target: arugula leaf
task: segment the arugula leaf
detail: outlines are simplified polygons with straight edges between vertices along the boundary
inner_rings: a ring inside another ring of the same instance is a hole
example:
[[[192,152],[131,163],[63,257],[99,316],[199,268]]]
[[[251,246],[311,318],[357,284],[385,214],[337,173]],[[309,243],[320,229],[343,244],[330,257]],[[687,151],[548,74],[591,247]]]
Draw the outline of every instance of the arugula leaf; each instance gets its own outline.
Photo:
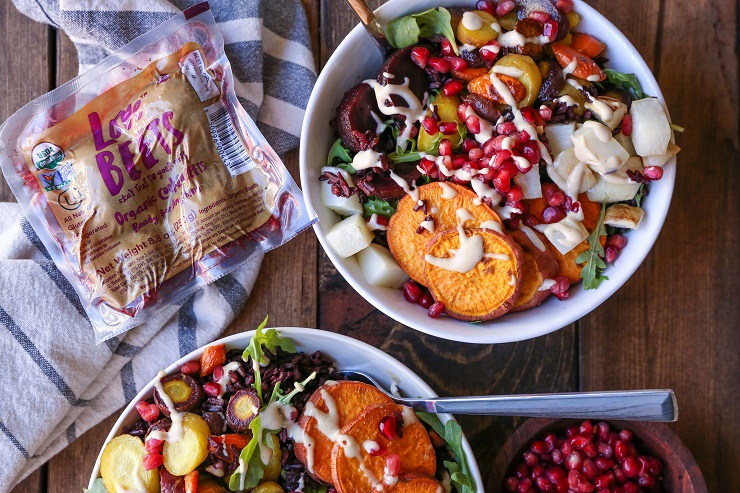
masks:
[[[641,207],[641,202],[644,196],[645,189],[644,191],[645,184],[641,183],[635,196],[634,199],[636,202],[637,207]]]
[[[375,198],[369,200],[363,205],[364,211],[364,216],[368,217],[374,214],[382,215],[389,218],[396,212],[396,206],[392,204],[388,201],[383,199]]]
[[[444,439],[455,458],[455,462],[444,461],[444,464],[449,472],[453,484],[459,493],[474,493],[474,485],[470,476],[470,472],[462,446],[462,431],[459,424],[455,420],[450,420],[443,425],[436,414],[416,411],[416,413],[420,420],[427,424],[439,435]]]
[[[600,237],[606,235],[606,230],[604,226],[604,218],[607,204],[603,202],[600,216],[595,228],[588,238],[589,249],[581,253],[576,259],[576,263],[580,264],[585,262],[586,265],[581,269],[581,275],[585,289],[597,289],[603,280],[608,280],[608,277],[602,275],[602,270],[607,267],[604,261],[604,249],[601,244]]]
[[[430,9],[424,12],[409,15],[395,19],[386,25],[385,32],[386,36],[391,45],[397,48],[404,48],[412,45],[418,42],[420,37],[425,38],[429,38],[436,34],[444,35],[450,42],[456,54],[459,54],[454,32],[451,23],[451,14],[444,8],[441,7],[437,9]]]
[[[249,427],[252,432],[252,437],[246,447],[241,451],[239,459],[239,466],[229,480],[229,489],[232,491],[241,491],[244,489],[250,489],[255,487],[263,477],[265,466],[262,462],[259,451],[260,429],[260,417],[259,415],[250,422]],[[245,475],[244,482],[244,488],[241,488],[242,475]],[[242,469],[246,466],[246,472]],[[267,437],[271,440],[271,435]]]
[[[289,404],[293,397],[304,390],[305,385],[312,380],[317,376],[317,371],[313,371],[304,381],[295,384],[294,390],[287,394],[279,398],[279,401],[283,404]]]
[[[355,175],[357,172],[354,168],[351,163],[337,163],[336,166],[346,171],[351,175]]]
[[[410,152],[406,153],[392,153],[387,156],[396,164],[401,163],[413,162],[421,160],[423,156],[422,156],[420,152]]]
[[[90,489],[83,488],[83,493],[109,493],[103,482],[102,478],[97,478],[94,483],[92,488]]]
[[[249,345],[243,352],[242,359],[246,362],[251,357],[253,362],[255,379],[253,386],[256,390],[259,398],[260,404],[264,404],[262,393],[262,388],[261,375],[259,369],[260,364],[265,364],[269,361],[262,349],[263,344],[266,349],[275,354],[278,347],[287,352],[296,353],[296,348],[293,342],[289,339],[282,336],[274,329],[269,329],[263,333],[262,330],[266,325],[268,321],[267,316],[258,328]]]
[[[351,163],[353,159],[350,154],[348,149],[345,148],[343,144],[341,139],[337,139],[331,148],[327,160],[327,166],[335,166],[335,160],[339,160],[340,163]]]
[[[627,74],[611,69],[605,69],[604,72],[606,75],[609,82],[624,89],[632,91],[637,99],[643,99],[648,97],[643,91],[641,86],[635,74]]]

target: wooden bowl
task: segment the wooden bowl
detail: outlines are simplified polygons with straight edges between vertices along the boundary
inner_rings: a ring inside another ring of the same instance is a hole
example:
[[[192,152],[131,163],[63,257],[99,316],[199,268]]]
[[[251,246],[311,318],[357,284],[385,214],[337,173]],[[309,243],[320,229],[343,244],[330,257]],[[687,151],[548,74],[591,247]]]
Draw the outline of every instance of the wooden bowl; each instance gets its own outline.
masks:
[[[691,453],[674,432],[664,424],[627,421],[606,421],[612,429],[627,429],[633,433],[633,441],[639,450],[662,461],[663,471],[662,491],[673,493],[707,493],[707,489],[700,469]],[[567,427],[580,424],[583,420],[573,419],[531,418],[515,431],[498,454],[493,468],[489,475],[486,491],[490,493],[504,493],[503,484],[506,478],[513,475],[512,470],[514,466],[521,462],[526,446],[534,439],[542,439],[549,431],[559,435],[564,434]]]

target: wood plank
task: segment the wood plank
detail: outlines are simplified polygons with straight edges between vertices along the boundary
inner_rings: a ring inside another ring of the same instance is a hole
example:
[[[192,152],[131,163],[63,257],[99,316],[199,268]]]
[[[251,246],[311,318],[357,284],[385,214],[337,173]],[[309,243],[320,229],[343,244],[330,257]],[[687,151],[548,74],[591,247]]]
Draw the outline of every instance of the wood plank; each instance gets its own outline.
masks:
[[[0,122],[4,121],[26,103],[49,90],[50,73],[48,61],[49,39],[49,27],[33,21],[19,13],[12,2],[4,2],[0,8],[0,53],[8,54],[3,59],[4,68],[0,73],[0,86],[3,90],[3,96],[0,100]],[[45,491],[46,466],[42,466],[14,488],[10,493],[40,493]],[[0,171],[0,201],[16,201]]]
[[[4,68],[0,73],[0,86],[4,91],[0,103],[0,122],[4,121],[24,105],[33,99],[50,90],[49,44],[50,28],[45,25],[33,21],[19,13],[12,2],[4,2],[0,7],[0,52],[8,55],[3,57]],[[0,201],[16,201],[0,172]]]
[[[539,392],[574,391],[578,386],[576,332],[574,324],[549,336],[514,344],[488,345],[470,345],[448,341],[425,335],[399,324],[375,309],[350,287],[334,267],[324,252],[320,250],[319,303],[319,328],[342,333],[379,347],[398,359],[420,375],[441,395],[468,395]],[[515,418],[477,417],[467,416],[459,420],[475,451],[483,477],[492,466],[496,454],[506,439],[522,421]],[[321,61],[322,67],[338,44],[357,23],[356,17],[340,2],[322,0]],[[372,1],[368,5],[375,8],[384,2]],[[421,309],[410,305],[408,309]]]
[[[662,20],[656,17],[659,1],[620,3],[605,1],[591,2],[610,16],[658,71],[657,75],[674,120],[686,127],[686,132],[676,138],[683,150],[678,158],[678,175],[672,207],[659,239],[647,260],[630,281],[605,305],[581,322],[582,368],[582,389],[603,389],[669,387],[676,390],[680,409],[679,421],[671,426],[692,451],[703,472],[709,491],[740,491],[740,480],[733,467],[740,462],[740,445],[730,438],[740,432],[737,326],[740,314],[734,295],[738,290],[739,265],[735,254],[740,237],[735,226],[740,213],[737,188],[740,171],[730,163],[738,163],[738,70],[735,49],[737,4],[732,2],[692,2],[685,0],[670,2]]]

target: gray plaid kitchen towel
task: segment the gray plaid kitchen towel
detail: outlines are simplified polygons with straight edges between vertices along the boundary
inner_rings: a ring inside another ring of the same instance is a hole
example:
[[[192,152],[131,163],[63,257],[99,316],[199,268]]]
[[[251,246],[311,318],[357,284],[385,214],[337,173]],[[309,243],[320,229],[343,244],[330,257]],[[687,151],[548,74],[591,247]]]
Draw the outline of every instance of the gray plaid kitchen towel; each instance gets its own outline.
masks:
[[[4,493],[86,431],[128,403],[155,374],[177,358],[215,339],[241,310],[256,279],[261,256],[130,331],[96,346],[93,331],[73,288],[55,266],[17,204],[0,204],[0,393],[0,463],[0,493]],[[223,35],[236,80],[235,89],[243,105],[277,153],[281,154],[297,146],[304,112],[316,75],[305,11],[300,0],[210,0],[210,6]],[[64,30],[77,45],[81,73],[134,38],[155,27],[174,14],[200,1],[190,0],[13,0],[19,10],[34,19]]]

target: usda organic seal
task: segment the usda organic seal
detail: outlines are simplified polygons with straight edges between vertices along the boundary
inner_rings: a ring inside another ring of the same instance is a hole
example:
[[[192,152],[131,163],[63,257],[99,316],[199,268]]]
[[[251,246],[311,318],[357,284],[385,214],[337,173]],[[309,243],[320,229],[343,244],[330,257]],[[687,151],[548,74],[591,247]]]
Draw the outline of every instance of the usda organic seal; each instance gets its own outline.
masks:
[[[46,141],[35,146],[32,153],[33,162],[37,169],[55,169],[64,157],[64,153],[61,148],[54,144]]]

